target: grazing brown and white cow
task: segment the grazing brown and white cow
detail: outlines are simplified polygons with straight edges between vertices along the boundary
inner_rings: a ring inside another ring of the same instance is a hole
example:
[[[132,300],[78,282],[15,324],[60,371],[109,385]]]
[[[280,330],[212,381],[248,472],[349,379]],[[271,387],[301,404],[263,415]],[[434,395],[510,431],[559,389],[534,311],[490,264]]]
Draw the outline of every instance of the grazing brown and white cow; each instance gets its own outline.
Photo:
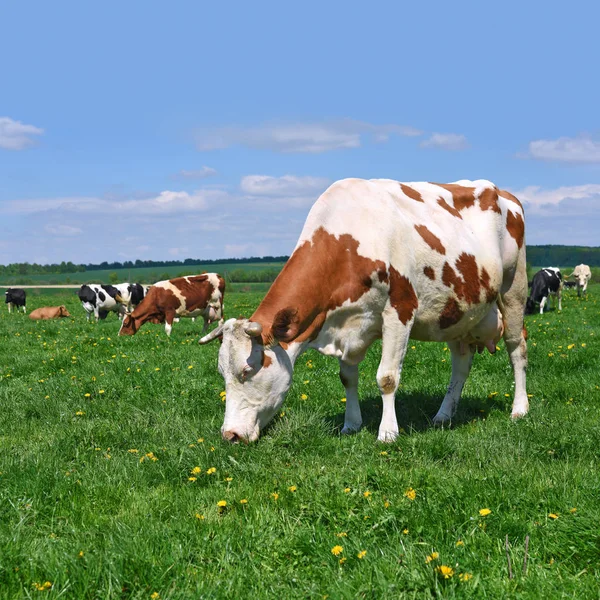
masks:
[[[155,283],[149,288],[146,296],[133,312],[127,314],[123,320],[119,335],[134,335],[145,322],[164,323],[167,335],[171,335],[172,325],[175,319],[179,317],[203,317],[204,321],[203,334],[207,331],[208,325],[216,321],[223,322],[223,301],[225,289],[225,281],[221,276],[215,273],[206,273],[201,275],[180,277]]]
[[[577,288],[577,292],[578,296],[581,296],[582,292],[587,294],[587,285],[591,278],[591,270],[589,266],[584,264],[581,264],[576,266],[573,272],[566,277],[575,277],[575,281]]]
[[[358,430],[363,424],[357,395],[359,366],[373,340],[382,337],[382,354],[376,378],[383,398],[383,411],[378,437],[380,441],[392,441],[399,435],[394,400],[409,339],[446,342],[452,352],[452,378],[434,423],[448,422],[454,414],[477,347],[495,348],[495,341],[503,335],[514,372],[515,390],[512,417],[526,415],[529,406],[525,387],[527,352],[523,313],[527,290],[523,209],[518,199],[487,181],[461,181],[451,184],[405,183],[389,180],[346,179],[333,184],[313,205],[292,256],[250,319],[230,319],[199,341],[204,344],[222,335],[218,365],[226,386],[226,405],[222,436],[229,441],[253,441],[279,409],[291,384],[294,364],[300,354],[309,347],[338,358],[347,400],[343,434]]]
[[[41,307],[33,311],[29,314],[29,318],[35,320],[45,320],[58,318],[63,317],[71,317],[70,313],[69,313],[64,305],[53,307]]]

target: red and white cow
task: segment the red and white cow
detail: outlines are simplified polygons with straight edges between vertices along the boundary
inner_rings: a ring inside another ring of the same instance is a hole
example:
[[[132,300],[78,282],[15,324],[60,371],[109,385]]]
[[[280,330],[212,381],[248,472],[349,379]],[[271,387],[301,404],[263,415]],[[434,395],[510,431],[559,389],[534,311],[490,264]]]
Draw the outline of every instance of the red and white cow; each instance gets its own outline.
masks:
[[[514,371],[515,389],[512,417],[526,415],[529,407],[525,384],[527,355],[523,308],[527,294],[523,207],[517,199],[488,181],[461,181],[451,184],[405,183],[389,180],[346,179],[333,184],[313,205],[292,256],[250,319],[230,319],[199,341],[204,344],[222,335],[218,366],[226,384],[226,407],[222,435],[229,441],[254,441],[279,409],[291,385],[294,362],[309,347],[338,358],[347,400],[343,433],[355,432],[363,425],[358,399],[358,366],[374,339],[382,338],[382,355],[376,377],[383,399],[383,411],[378,437],[381,441],[392,441],[399,435],[394,401],[409,338],[448,343],[452,356],[452,378],[434,423],[445,423],[453,417],[477,347],[495,348],[495,341],[503,335]]]
[[[149,288],[145,297],[135,309],[124,317],[119,335],[134,335],[145,322],[164,323],[167,335],[171,334],[173,321],[180,317],[192,317],[201,316],[204,320],[203,334],[207,331],[209,324],[218,321],[221,325],[223,321],[223,301],[225,289],[225,281],[221,276],[215,273],[206,273],[201,275],[180,277],[155,283]]]
[[[581,296],[582,292],[587,295],[587,285],[591,278],[591,270],[589,266],[584,264],[579,264],[581,265],[576,266],[573,272],[569,275],[567,275],[568,278],[575,277],[575,281],[577,289],[578,296]]]

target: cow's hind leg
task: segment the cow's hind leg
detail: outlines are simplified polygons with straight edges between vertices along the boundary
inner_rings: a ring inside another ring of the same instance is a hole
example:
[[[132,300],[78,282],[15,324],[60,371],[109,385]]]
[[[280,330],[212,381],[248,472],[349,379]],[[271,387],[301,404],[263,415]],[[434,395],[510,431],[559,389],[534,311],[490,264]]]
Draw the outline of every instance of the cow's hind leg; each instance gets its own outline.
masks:
[[[402,323],[395,309],[389,303],[383,311],[382,344],[382,355],[377,374],[377,382],[382,395],[383,405],[382,417],[377,440],[385,442],[391,442],[395,440],[399,432],[395,408],[395,394],[399,384],[402,365],[406,352],[413,320],[412,319],[406,324]]]
[[[362,425],[362,419],[358,396],[358,380],[359,378],[358,365],[351,365],[340,360],[340,379],[345,389],[346,397],[346,405],[344,425],[341,434],[350,434],[359,431]]]
[[[504,329],[503,335],[514,374],[515,390],[511,417],[516,418],[526,415],[529,409],[529,404],[526,389],[527,345],[526,341],[527,337],[523,314],[523,303],[527,292],[514,283],[511,288],[499,297],[499,306],[503,317]]]
[[[438,411],[433,420],[434,425],[442,425],[450,422],[457,409],[463,388],[470,371],[474,354],[474,350],[468,345],[455,341],[447,343],[451,351],[452,365],[452,372],[451,379],[446,394]],[[461,346],[463,346],[463,353],[461,353]]]

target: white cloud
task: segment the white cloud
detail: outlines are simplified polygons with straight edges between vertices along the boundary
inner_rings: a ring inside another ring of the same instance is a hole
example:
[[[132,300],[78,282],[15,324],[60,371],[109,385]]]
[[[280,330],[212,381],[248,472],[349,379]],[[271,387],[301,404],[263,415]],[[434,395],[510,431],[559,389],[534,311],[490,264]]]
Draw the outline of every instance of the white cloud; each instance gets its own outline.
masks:
[[[74,236],[79,235],[84,232],[78,227],[74,227],[69,225],[61,224],[54,225],[49,224],[44,227],[45,231],[51,234],[59,236]]]
[[[529,143],[529,150],[525,157],[541,160],[574,163],[600,163],[600,140],[595,140],[590,136],[585,134],[575,138],[563,137],[553,140],[535,140]]]
[[[330,179],[319,177],[301,176],[285,175],[280,177],[276,177],[264,175],[249,175],[242,178],[240,185],[242,192],[251,195],[274,196],[300,196],[308,194],[315,194],[322,193],[330,183]]]
[[[387,141],[392,135],[403,136],[417,136],[423,133],[415,128],[397,125],[377,125],[348,119],[329,123],[270,123],[252,127],[224,127],[199,131],[196,136],[198,149],[203,151],[226,148],[237,144],[257,149],[266,149],[286,153],[321,153],[334,150],[354,148],[361,146],[365,135],[370,135],[375,142],[380,143]]]
[[[58,211],[62,213],[109,213],[115,218],[124,214],[142,217],[152,215],[179,214],[200,212],[206,210],[209,205],[223,201],[229,194],[220,190],[200,190],[190,193],[183,191],[172,191],[166,190],[153,197],[138,199],[129,199],[117,200],[104,198],[84,197],[75,197],[40,199],[28,199],[5,202],[6,212],[16,214],[32,214],[47,211]]]
[[[594,210],[600,210],[600,184],[586,184],[577,186],[564,186],[553,189],[542,189],[541,186],[529,186],[513,192],[524,204],[528,211],[560,210],[563,203],[568,203],[568,211],[565,210],[565,216],[575,209],[579,210],[584,209],[589,206],[596,206]]]
[[[213,168],[207,166],[203,166],[199,169],[191,170],[187,170],[183,169],[178,172],[176,176],[177,178],[188,179],[203,179],[217,175],[217,171]]]
[[[22,150],[36,143],[30,136],[40,135],[44,133],[43,129],[30,125],[24,124],[19,121],[16,121],[8,117],[0,117],[0,147],[9,150]]]
[[[443,134],[445,133],[432,133],[428,139],[421,142],[420,147],[434,148],[451,151],[456,151],[463,150],[469,147],[467,139],[464,135],[451,133]]]

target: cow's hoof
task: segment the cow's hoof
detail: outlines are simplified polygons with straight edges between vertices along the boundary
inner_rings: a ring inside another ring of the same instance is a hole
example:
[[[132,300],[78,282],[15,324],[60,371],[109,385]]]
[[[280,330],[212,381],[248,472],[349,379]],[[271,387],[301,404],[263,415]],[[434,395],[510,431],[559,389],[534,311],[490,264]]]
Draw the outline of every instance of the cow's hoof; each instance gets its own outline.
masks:
[[[524,417],[528,414],[528,410],[526,409],[524,410],[516,410],[511,413],[511,416],[512,420],[516,420]]]
[[[358,433],[361,428],[361,424],[355,425],[346,425],[346,423],[341,431],[341,435],[352,435]]]
[[[444,413],[439,413],[434,417],[432,422],[435,427],[441,427],[448,426],[452,423],[451,422],[452,417]]]
[[[378,438],[377,438],[379,442],[387,443],[391,443],[395,441],[400,433],[397,431],[379,431]]]

